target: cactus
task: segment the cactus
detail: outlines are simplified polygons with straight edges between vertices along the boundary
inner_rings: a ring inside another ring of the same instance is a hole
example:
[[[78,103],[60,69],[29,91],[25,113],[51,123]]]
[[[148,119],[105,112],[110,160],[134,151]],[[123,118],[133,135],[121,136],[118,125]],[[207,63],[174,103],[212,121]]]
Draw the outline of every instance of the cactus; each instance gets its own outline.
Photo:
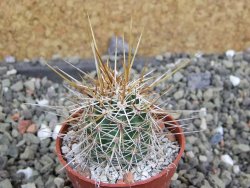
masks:
[[[51,69],[61,76],[70,86],[73,96],[70,100],[74,103],[68,108],[72,114],[67,121],[75,131],[74,132],[77,136],[77,148],[79,152],[75,155],[72,161],[76,161],[81,158],[85,160],[85,164],[80,164],[83,169],[91,162],[101,166],[112,167],[123,173],[128,172],[142,160],[147,160],[149,154],[163,152],[159,144],[159,138],[162,134],[162,129],[156,121],[165,117],[170,113],[156,105],[158,99],[157,94],[153,92],[155,86],[161,82],[167,79],[180,68],[185,65],[185,63],[169,72],[158,77],[152,76],[149,74],[142,73],[140,77],[134,80],[130,79],[130,74],[142,35],[140,36],[133,55],[131,49],[127,57],[124,55],[122,62],[123,72],[118,72],[117,67],[118,63],[116,57],[113,67],[110,65],[109,60],[103,62],[97,48],[93,32],[91,26],[91,31],[93,38],[91,45],[95,59],[97,78],[93,78],[73,65],[84,77],[88,79],[88,85],[84,84],[66,73],[62,70],[48,65]],[[71,155],[77,149],[75,148],[66,155]],[[162,93],[165,94],[170,89],[168,88]],[[75,116],[76,112],[79,115]]]
[[[90,114],[94,114],[94,117],[86,121],[92,123],[86,130],[85,136],[89,137],[92,141],[93,145],[93,150],[90,151],[90,157],[98,162],[108,161],[114,165],[120,165],[124,169],[129,169],[133,165],[141,161],[146,154],[149,148],[154,141],[154,136],[153,123],[150,119],[150,115],[147,111],[147,107],[142,100],[133,93],[127,97],[122,102],[116,98],[106,101],[102,105],[98,102],[95,103],[87,116],[88,118]]]

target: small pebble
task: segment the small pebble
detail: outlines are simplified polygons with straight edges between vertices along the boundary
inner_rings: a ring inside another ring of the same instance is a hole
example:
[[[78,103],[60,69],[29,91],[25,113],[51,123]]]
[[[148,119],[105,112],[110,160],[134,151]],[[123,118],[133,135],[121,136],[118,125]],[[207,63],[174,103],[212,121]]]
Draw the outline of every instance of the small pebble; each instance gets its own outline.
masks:
[[[31,124],[32,122],[29,120],[21,120],[18,124],[18,131],[22,134],[24,134],[28,128]]]
[[[205,118],[207,115],[207,109],[205,108],[201,108],[199,112],[200,119],[201,118]]]
[[[21,188],[36,188],[36,187],[35,183],[27,183],[29,184],[25,184],[21,185]]]
[[[20,114],[18,113],[14,113],[11,117],[13,121],[18,121],[20,117]]]
[[[36,124],[32,123],[34,124],[32,124],[27,128],[26,132],[29,133],[33,133],[33,134],[37,132],[37,128]]]
[[[6,72],[8,73],[5,73],[9,76],[10,75],[15,75],[17,72],[17,70],[13,69]]]
[[[65,180],[59,177],[56,177],[54,180],[54,182],[57,187],[58,188],[63,188],[64,186],[64,184]]]
[[[186,152],[186,155],[190,158],[194,158],[195,156],[193,152],[194,151],[190,151]]]
[[[129,172],[123,176],[123,181],[128,184],[131,183],[135,182],[134,181],[134,177],[132,172]]]
[[[241,78],[231,75],[230,74],[230,78],[229,76],[231,82],[233,86],[238,86],[239,85],[241,80],[239,79]]]
[[[158,55],[154,58],[159,61],[163,61],[163,56],[162,55]]]
[[[16,60],[14,56],[6,56],[5,58],[5,62],[8,63],[15,63]]]
[[[221,156],[221,160],[225,163],[231,166],[235,165],[234,164],[234,163],[233,159],[228,155],[226,154]]]
[[[14,83],[11,87],[12,90],[17,92],[22,90],[24,86],[23,87],[23,82],[21,81],[17,81],[19,82]]]
[[[176,173],[175,172],[171,179],[173,181],[177,180],[178,178],[178,174]]]
[[[240,170],[239,166],[238,165],[234,165],[233,167],[233,171],[235,174],[239,174]]]
[[[229,59],[234,57],[235,53],[235,51],[233,50],[227,50],[226,53],[226,55]]]
[[[216,133],[220,133],[222,136],[224,134],[223,127],[220,126],[216,128],[215,131]]]
[[[210,140],[210,143],[213,145],[215,145],[222,141],[223,137],[220,133],[215,133]]]
[[[52,137],[55,141],[61,129],[62,125],[56,125],[53,131],[52,136]]]
[[[200,155],[199,158],[200,161],[203,162],[207,162],[207,157],[203,155]]]
[[[170,132],[166,134],[167,139],[172,142],[175,142],[176,140],[176,138],[174,134]]]
[[[43,99],[41,100],[37,100],[38,105],[43,106],[45,106],[49,104],[49,101],[47,99]]]
[[[40,139],[41,140],[43,140],[47,138],[50,138],[52,133],[51,129],[46,125],[44,124],[42,124],[40,129],[38,130],[37,135]]]
[[[70,152],[70,148],[66,146],[62,146],[61,149],[63,154],[68,154],[66,153]]]
[[[8,179],[3,179],[5,180],[0,180],[0,188],[13,188],[13,187],[10,180]]]
[[[149,175],[147,171],[143,171],[142,174],[144,176],[148,177]]]
[[[28,180],[31,176],[32,178],[33,173],[33,169],[29,167],[25,168],[27,169],[21,169],[17,171],[17,175],[19,173],[23,173],[25,175],[25,179]]]
[[[205,118],[201,118],[201,125],[200,126],[201,130],[206,130],[207,128],[207,123]]]

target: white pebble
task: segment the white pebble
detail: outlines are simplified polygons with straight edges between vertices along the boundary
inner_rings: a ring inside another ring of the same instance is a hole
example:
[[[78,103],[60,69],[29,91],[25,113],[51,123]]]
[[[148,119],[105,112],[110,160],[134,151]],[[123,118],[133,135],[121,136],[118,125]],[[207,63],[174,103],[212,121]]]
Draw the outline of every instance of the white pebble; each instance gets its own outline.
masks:
[[[5,74],[9,75],[13,75],[17,73],[17,70],[16,69],[12,69],[6,72],[8,73]]]
[[[200,119],[201,118],[205,118],[207,114],[207,112],[206,108],[201,108],[199,112]]]
[[[213,66],[215,65],[215,61],[211,61],[210,63],[212,67]]]
[[[62,126],[63,125],[56,125],[53,131],[52,138],[55,140],[57,138],[58,134],[59,133]]]
[[[17,174],[22,173],[25,175],[25,179],[28,180],[31,176],[32,178],[33,170],[29,167],[25,168],[27,169],[21,169],[17,171]]]
[[[200,125],[201,129],[202,130],[206,130],[207,128],[207,123],[205,118],[201,118],[201,127]]]
[[[160,162],[164,162],[164,158],[160,158],[159,161]]]
[[[207,157],[203,155],[201,155],[200,154],[199,159],[201,162],[206,162],[207,161]]]
[[[142,174],[143,176],[148,177],[149,175],[147,171],[143,171]]]
[[[112,175],[113,175],[113,178],[117,179],[119,176],[118,172],[114,171]]]
[[[150,166],[146,166],[145,170],[150,173],[152,170]]]
[[[143,176],[139,179],[142,180],[146,180],[148,178],[144,176]]]
[[[50,102],[46,99],[41,99],[43,100],[37,100],[38,105],[43,106],[50,104],[48,103]]]
[[[203,54],[201,51],[196,52],[194,55],[196,58],[201,58]]]
[[[5,62],[8,63],[14,63],[16,61],[14,56],[6,56],[5,58]]]
[[[69,153],[70,149],[68,146],[62,146],[61,149],[63,154],[65,154]]]
[[[52,60],[56,60],[61,58],[61,55],[59,54],[53,54],[52,56]]]
[[[235,51],[233,50],[227,50],[226,52],[226,56],[229,58],[231,58],[235,55]]]
[[[230,75],[230,80],[233,86],[235,86],[239,85],[240,81],[240,78],[232,75]]]
[[[190,158],[194,158],[195,157],[193,152],[192,151],[188,151],[187,153],[186,151],[186,155]]]
[[[21,188],[36,188],[36,187],[35,183],[29,183],[21,185]]]
[[[166,142],[170,141],[165,137],[164,138],[163,137],[161,141],[166,143]]]
[[[31,62],[31,60],[27,58],[25,58],[24,57],[23,62],[27,63]]]
[[[174,68],[176,65],[173,63],[170,63],[166,64],[166,67],[170,69],[170,68]]]
[[[159,61],[163,61],[163,56],[162,55],[158,55],[154,58]]]
[[[134,180],[136,181],[140,180],[140,176],[136,173],[134,175]]]
[[[156,164],[155,163],[150,161],[149,163],[150,167],[155,168],[156,166]]]
[[[178,174],[176,173],[175,172],[171,179],[172,180],[174,181],[178,179]]]
[[[72,146],[72,148],[73,152],[77,154],[78,153],[79,153],[80,148],[78,144],[74,143]]]
[[[43,140],[47,138],[51,137],[52,131],[51,130],[47,125],[43,124],[42,124],[40,129],[38,130],[37,135],[40,139],[41,140]]]
[[[57,188],[61,188],[64,187],[64,179],[60,178],[61,177],[56,177],[54,180],[55,185],[56,183]]]
[[[233,159],[228,155],[226,154],[221,156],[221,160],[225,163],[231,166],[233,166],[234,162]]]
[[[239,166],[238,165],[234,165],[233,167],[233,171],[235,174],[239,174],[240,170]]]
[[[103,182],[108,182],[107,176],[105,175],[101,175],[100,177],[100,181]]]
[[[216,133],[220,133],[222,136],[224,134],[223,127],[220,126],[216,128],[215,131]]]

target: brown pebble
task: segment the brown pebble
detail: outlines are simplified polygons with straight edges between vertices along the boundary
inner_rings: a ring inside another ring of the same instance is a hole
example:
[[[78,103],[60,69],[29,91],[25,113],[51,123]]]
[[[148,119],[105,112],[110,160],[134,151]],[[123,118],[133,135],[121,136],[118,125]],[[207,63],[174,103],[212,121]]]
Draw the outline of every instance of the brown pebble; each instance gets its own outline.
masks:
[[[29,120],[20,120],[18,125],[18,129],[19,133],[24,134],[29,126],[30,126],[32,122]]]
[[[212,173],[215,174],[217,174],[218,171],[219,170],[213,167],[212,169]]]
[[[17,122],[19,120],[20,116],[20,114],[18,113],[16,113],[11,116],[12,120]]]
[[[76,170],[82,175],[87,178],[91,178],[91,172],[89,168],[82,169],[79,165]]]
[[[32,123],[34,124],[32,124],[27,128],[26,132],[29,133],[36,133],[37,132],[37,128],[36,124]]]
[[[174,134],[170,132],[166,134],[166,136],[168,139],[169,140],[172,142],[175,142],[176,140],[176,138]]]
[[[129,184],[134,182],[134,177],[132,172],[129,172],[123,175],[123,181],[128,184]]]

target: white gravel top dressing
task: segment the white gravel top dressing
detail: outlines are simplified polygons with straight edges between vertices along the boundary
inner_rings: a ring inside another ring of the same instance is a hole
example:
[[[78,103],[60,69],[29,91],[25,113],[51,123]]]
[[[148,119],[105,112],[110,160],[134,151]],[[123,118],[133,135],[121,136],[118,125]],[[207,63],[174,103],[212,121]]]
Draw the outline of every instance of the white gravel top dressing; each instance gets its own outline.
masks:
[[[115,183],[119,180],[123,180],[123,173],[119,171],[119,167],[113,166],[104,166],[106,165],[101,166],[94,161],[89,161],[87,168],[85,165],[81,165],[86,163],[85,159],[77,157],[80,154],[81,150],[76,143],[72,144],[71,140],[76,140],[73,134],[68,134],[63,138],[62,149],[62,154],[67,155],[72,149],[75,153],[66,159],[70,166],[77,171],[87,177],[98,182]],[[152,177],[156,175],[166,168],[175,168],[175,165],[172,163],[178,154],[179,150],[179,146],[177,142],[172,142],[162,135],[159,139],[160,144],[159,147],[163,148],[163,153],[159,151],[156,153],[149,152],[142,161],[138,162],[137,166],[133,166],[130,172],[133,174],[134,181],[138,181],[145,180]],[[72,161],[75,156],[76,159]]]

